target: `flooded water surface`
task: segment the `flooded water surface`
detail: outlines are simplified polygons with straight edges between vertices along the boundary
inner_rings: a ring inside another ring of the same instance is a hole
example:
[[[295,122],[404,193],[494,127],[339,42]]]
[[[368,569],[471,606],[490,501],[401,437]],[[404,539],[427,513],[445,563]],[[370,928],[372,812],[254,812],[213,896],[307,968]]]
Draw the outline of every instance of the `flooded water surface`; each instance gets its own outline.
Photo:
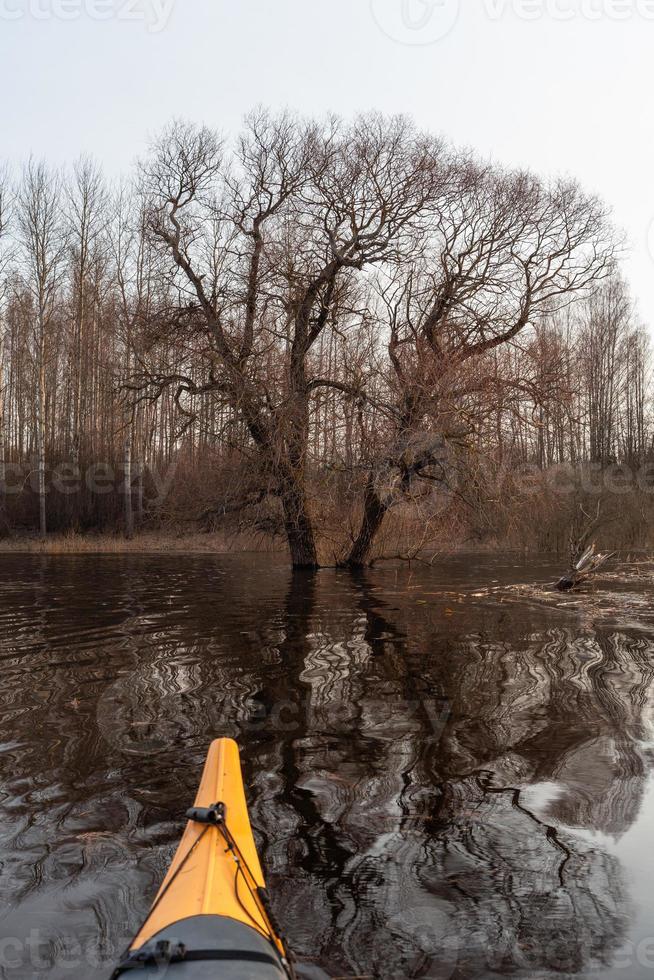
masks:
[[[331,570],[294,575],[279,561],[255,556],[4,556],[0,586],[0,977],[88,980],[105,977],[144,915],[179,841],[210,739],[230,734],[241,746],[251,817],[277,916],[296,955],[320,964],[333,977],[382,978],[654,978],[654,587],[650,578],[603,581],[591,595],[561,597],[545,589],[561,568],[512,558],[447,560],[431,568],[383,567],[356,576]]]

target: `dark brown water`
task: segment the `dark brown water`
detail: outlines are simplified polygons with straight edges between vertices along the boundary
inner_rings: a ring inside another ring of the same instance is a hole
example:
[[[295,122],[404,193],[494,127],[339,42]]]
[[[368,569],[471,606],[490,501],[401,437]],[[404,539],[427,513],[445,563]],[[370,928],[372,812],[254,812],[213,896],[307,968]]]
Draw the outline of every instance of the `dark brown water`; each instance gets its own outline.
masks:
[[[211,737],[231,734],[241,743],[251,814],[278,917],[294,950],[338,976],[389,978],[654,978],[654,614],[650,581],[604,584],[592,597],[560,598],[542,589],[561,570],[543,563],[466,558],[428,569],[386,568],[355,576],[331,571],[295,576],[273,560],[250,557],[1,557],[0,562],[0,767],[0,977],[104,978],[146,909],[175,849]]]

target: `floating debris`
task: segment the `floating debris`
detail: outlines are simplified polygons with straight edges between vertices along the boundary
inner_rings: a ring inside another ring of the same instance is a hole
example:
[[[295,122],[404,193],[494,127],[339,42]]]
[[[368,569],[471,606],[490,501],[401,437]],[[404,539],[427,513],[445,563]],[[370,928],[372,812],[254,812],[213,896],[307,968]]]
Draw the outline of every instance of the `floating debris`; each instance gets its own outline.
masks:
[[[594,541],[583,553],[579,559],[572,566],[569,572],[557,582],[556,588],[563,592],[572,590],[598,571],[613,555],[613,553],[597,553]]]

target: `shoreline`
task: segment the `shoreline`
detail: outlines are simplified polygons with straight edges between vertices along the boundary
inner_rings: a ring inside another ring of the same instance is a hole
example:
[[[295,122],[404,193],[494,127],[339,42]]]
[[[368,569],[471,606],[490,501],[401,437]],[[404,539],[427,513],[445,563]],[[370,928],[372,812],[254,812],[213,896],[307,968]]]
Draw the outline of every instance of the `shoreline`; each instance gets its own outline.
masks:
[[[97,534],[66,533],[49,535],[44,539],[26,535],[0,539],[0,554],[166,554],[175,553],[198,554],[223,554],[246,553],[271,554],[283,553],[283,548],[276,547],[268,540],[263,540],[259,537],[244,535],[226,535],[219,532],[180,534],[150,531],[143,531],[128,539],[120,534],[101,533]]]
[[[242,533],[227,534],[222,531],[181,533],[149,530],[138,532],[129,540],[120,533],[53,533],[43,540],[31,534],[17,535],[0,539],[0,555],[108,555],[139,554],[166,555],[175,554],[198,555],[227,555],[244,554],[288,557],[285,544],[262,535]],[[524,560],[549,555],[554,560],[565,560],[563,553],[537,551],[526,548],[516,548],[514,544],[496,541],[485,545],[450,542],[433,555],[415,559],[416,564],[429,563],[428,557],[443,559],[477,555],[481,556],[510,555]],[[630,566],[634,569],[650,564],[654,559],[652,548],[645,547],[638,549],[630,548],[616,549],[615,557],[624,569]],[[389,556],[385,558],[377,558],[376,563],[398,560],[404,565],[407,561]],[[607,573],[609,578],[615,576],[616,571],[612,569]],[[334,567],[333,563],[327,562],[320,567]]]

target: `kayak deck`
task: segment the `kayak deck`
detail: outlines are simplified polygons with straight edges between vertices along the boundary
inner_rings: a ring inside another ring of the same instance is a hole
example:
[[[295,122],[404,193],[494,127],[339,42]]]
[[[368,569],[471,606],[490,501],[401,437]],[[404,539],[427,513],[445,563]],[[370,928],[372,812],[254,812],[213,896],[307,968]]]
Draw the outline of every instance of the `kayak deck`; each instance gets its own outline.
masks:
[[[139,948],[153,936],[174,922],[198,915],[217,915],[230,917],[256,929],[268,938],[271,933],[265,912],[251,893],[251,888],[265,888],[265,883],[250,825],[242,780],[238,746],[232,739],[223,738],[212,741],[195,801],[195,808],[208,808],[219,802],[225,805],[225,822],[238,846],[242,860],[238,865],[233,852],[229,850],[220,828],[189,820],[176,854],[154,902],[151,913],[132,943],[132,949]],[[278,948],[283,954],[283,945],[277,940]]]
[[[221,738],[211,743],[193,808],[188,811],[189,820],[174,858],[147,917],[114,975],[119,978],[137,968],[140,976],[160,974],[162,968],[173,967],[171,977],[188,980],[219,976],[225,980],[287,980],[295,975],[287,959],[284,944],[272,924],[265,891],[265,883],[249,820],[242,778],[238,748],[233,739]]]

